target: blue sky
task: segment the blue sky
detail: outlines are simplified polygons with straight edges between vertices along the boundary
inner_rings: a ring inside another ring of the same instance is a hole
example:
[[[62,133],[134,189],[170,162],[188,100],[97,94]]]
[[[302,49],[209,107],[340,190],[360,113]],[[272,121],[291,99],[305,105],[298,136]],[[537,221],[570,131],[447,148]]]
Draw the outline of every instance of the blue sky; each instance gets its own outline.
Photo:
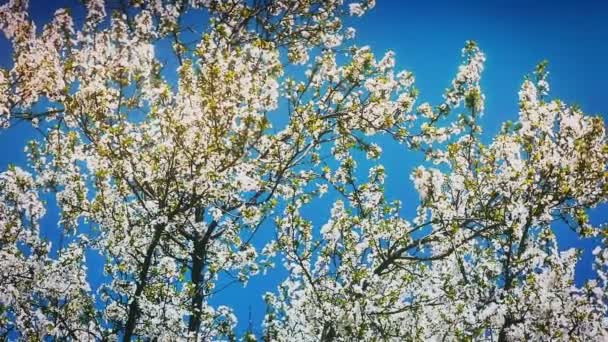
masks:
[[[481,85],[486,95],[486,113],[482,120],[486,142],[498,131],[500,123],[517,118],[517,92],[525,74],[530,73],[538,62],[544,59],[549,61],[551,96],[560,98],[568,103],[578,103],[586,113],[608,115],[608,104],[605,85],[608,76],[608,2],[587,0],[571,1],[527,1],[523,0],[503,1],[465,1],[431,0],[421,1],[379,0],[375,9],[360,19],[349,20],[357,30],[357,44],[370,46],[379,55],[390,49],[396,52],[397,68],[411,70],[416,76],[416,83],[421,92],[421,100],[437,103],[455,73],[460,60],[460,51],[465,41],[475,39],[486,54],[487,62]],[[214,302],[235,307],[241,328],[247,328],[250,307],[254,326],[262,319],[264,308],[261,295],[275,288],[284,274],[282,270],[270,271],[270,277],[255,277],[245,289],[238,285],[222,293]],[[412,214],[417,200],[409,178],[410,168],[420,162],[420,157],[407,152],[403,147],[388,143],[382,160],[388,171],[387,188],[389,198],[402,200],[406,207],[404,214]],[[4,170],[9,163],[24,165],[23,147],[25,142],[34,135],[24,124],[0,133],[0,170]],[[595,243],[591,240],[581,241],[562,227],[557,227],[561,247],[579,247],[584,249],[583,259],[577,268],[577,282],[581,281],[592,274],[590,252]],[[54,9],[71,2],[67,0],[55,1],[30,0],[34,19],[45,21],[53,13]],[[325,203],[307,209],[307,213],[319,223],[328,217],[329,208]],[[7,41],[0,37],[0,66],[10,66]],[[595,209],[591,216],[594,223],[608,221],[608,208]],[[44,230],[51,232],[55,226],[56,209],[51,209],[45,224],[53,226]],[[93,264],[89,266],[93,274],[100,265]]]

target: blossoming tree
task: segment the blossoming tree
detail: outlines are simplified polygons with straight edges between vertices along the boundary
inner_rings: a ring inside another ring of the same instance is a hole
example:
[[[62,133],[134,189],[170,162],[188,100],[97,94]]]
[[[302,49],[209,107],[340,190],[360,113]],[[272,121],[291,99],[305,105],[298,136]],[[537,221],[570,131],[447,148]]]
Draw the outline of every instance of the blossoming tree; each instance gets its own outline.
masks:
[[[608,148],[603,121],[549,97],[544,63],[521,87],[519,121],[506,124],[489,145],[481,142],[478,120],[484,111],[484,96],[479,83],[485,57],[473,41],[465,43],[462,65],[440,104],[416,103],[418,95],[411,72],[396,70],[392,51],[377,59],[370,48],[350,44],[355,31],[343,25],[344,15],[361,16],[375,4],[373,0],[346,3],[341,0],[183,0],[84,1],[86,17],[77,25],[69,9],[60,9],[40,31],[29,18],[27,0],[11,0],[0,8],[0,28],[12,44],[13,66],[0,72],[0,123],[6,130],[19,121],[31,124],[41,135],[27,145],[28,166],[10,168],[0,174],[0,331],[6,338],[88,340],[256,340],[252,333],[239,334],[231,307],[210,305],[222,276],[244,283],[280,260],[290,275],[277,290],[264,295],[268,307],[260,339],[271,341],[433,340],[598,340],[606,337],[608,251],[601,247],[595,250],[598,277],[577,288],[573,281],[577,253],[559,250],[552,226],[562,220],[582,236],[604,235],[604,231],[589,224],[587,210],[606,201],[608,194]],[[383,150],[373,139],[384,134],[403,144],[403,153],[424,153],[428,161],[410,175],[420,198],[416,218],[401,217],[401,203],[384,197],[385,170],[377,161]],[[43,192],[52,192],[60,211],[60,227],[69,238],[53,258],[50,243],[40,238],[40,219],[45,212]],[[316,227],[300,211],[328,191],[338,194],[326,224]],[[88,283],[87,249],[103,255],[105,283],[94,291]],[[273,222],[276,238],[261,245],[253,239],[264,221]],[[356,151],[365,151],[370,165],[367,180],[360,179]],[[86,223],[95,228],[86,235],[78,228]]]

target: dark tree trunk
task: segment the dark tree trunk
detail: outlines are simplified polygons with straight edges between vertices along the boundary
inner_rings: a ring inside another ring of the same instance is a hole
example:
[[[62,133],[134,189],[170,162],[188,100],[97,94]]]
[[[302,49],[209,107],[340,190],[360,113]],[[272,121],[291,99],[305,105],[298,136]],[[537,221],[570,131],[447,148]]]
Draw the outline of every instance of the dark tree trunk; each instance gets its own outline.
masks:
[[[134,296],[132,301],[129,306],[127,322],[125,326],[123,341],[131,341],[139,313],[139,308],[138,301],[147,283],[147,279],[155,249],[157,247],[164,228],[164,226],[156,226],[154,233],[153,238],[147,250],[142,268],[140,271]]]

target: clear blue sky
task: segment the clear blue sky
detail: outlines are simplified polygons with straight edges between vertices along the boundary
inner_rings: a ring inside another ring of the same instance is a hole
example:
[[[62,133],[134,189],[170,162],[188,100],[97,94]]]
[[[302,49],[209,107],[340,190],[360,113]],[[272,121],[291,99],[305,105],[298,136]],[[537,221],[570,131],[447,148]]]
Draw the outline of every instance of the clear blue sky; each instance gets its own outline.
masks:
[[[349,21],[357,28],[357,41],[359,45],[370,45],[378,55],[391,48],[396,54],[398,67],[415,72],[422,100],[437,103],[441,98],[442,90],[448,86],[460,61],[460,51],[465,40],[475,39],[488,57],[482,83],[486,97],[486,114],[482,121],[487,139],[496,133],[501,122],[517,118],[517,92],[525,74],[529,73],[540,60],[547,59],[550,63],[551,95],[581,106],[586,113],[608,115],[608,101],[606,82],[608,75],[608,2],[597,0],[545,1],[506,0],[466,1],[434,0],[419,1],[379,0],[376,8],[363,18]],[[274,290],[284,274],[281,270],[271,271],[269,277],[255,277],[245,289],[237,285],[222,293],[214,302],[234,306],[242,328],[247,328],[249,311],[251,307],[254,328],[258,327],[264,311],[261,295],[266,291]],[[409,179],[410,168],[421,160],[394,144],[387,144],[383,160],[388,172],[387,186],[389,198],[402,200],[406,205],[405,214],[412,214],[417,199]],[[6,169],[8,163],[23,165],[23,145],[33,133],[23,125],[0,133],[0,170]],[[562,227],[557,227],[562,248],[579,247],[584,249],[583,259],[577,268],[577,283],[592,275],[590,252],[595,241],[580,241]],[[47,20],[56,7],[64,5],[70,0],[53,1],[31,0],[32,15],[38,20]],[[306,211],[319,223],[325,220],[329,211],[325,202]],[[0,40],[0,65],[7,67],[10,63],[7,44],[2,36]],[[604,207],[594,211],[591,216],[594,223],[608,221],[608,209]],[[57,210],[50,210],[45,231],[50,232],[55,229]],[[99,274],[100,264],[91,264],[90,271]]]

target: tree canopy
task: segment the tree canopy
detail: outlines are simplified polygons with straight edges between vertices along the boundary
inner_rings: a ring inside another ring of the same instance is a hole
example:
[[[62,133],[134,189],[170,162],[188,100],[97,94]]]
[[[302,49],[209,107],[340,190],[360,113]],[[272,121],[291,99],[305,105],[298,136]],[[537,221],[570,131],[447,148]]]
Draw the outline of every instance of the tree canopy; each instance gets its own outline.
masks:
[[[360,17],[374,6],[374,1],[312,0],[83,0],[85,19],[75,21],[72,9],[57,9],[51,22],[38,29],[28,14],[28,0],[11,0],[0,7],[0,29],[12,44],[12,68],[0,70],[0,124],[5,131],[20,122],[29,123],[40,135],[26,145],[28,164],[0,172],[0,332],[6,339],[43,340],[213,340],[278,341],[575,340],[586,341],[607,339],[608,250],[602,246],[594,250],[597,277],[578,287],[573,281],[578,252],[559,248],[553,228],[560,221],[582,236],[605,237],[606,231],[589,223],[588,211],[608,200],[608,147],[603,119],[550,97],[546,63],[540,63],[520,87],[518,121],[505,123],[489,144],[482,141],[479,119],[484,113],[484,94],[479,84],[486,57],[474,41],[464,43],[462,63],[439,104],[421,101],[412,72],[397,70],[393,52],[376,57],[371,47],[356,45],[354,28],[346,26],[346,16]],[[252,277],[262,277],[271,267],[284,267],[289,275],[276,290],[263,294],[268,309],[259,335],[235,330],[237,319],[230,307],[210,304],[222,276],[244,284]],[[423,155],[426,160],[409,175],[418,193],[419,203],[402,203],[386,197],[379,135],[399,142],[403,155]],[[51,193],[60,211],[60,226],[67,239],[54,257],[49,243],[40,237],[40,219],[46,212],[46,193]],[[328,193],[338,195],[324,225],[314,225],[301,211]],[[92,249],[104,257],[105,283],[94,292],[88,282],[86,251]],[[261,244],[254,239],[262,224],[274,228],[273,238]],[[403,205],[417,206],[415,217],[403,217]],[[85,223],[94,228],[85,234],[78,228]]]

